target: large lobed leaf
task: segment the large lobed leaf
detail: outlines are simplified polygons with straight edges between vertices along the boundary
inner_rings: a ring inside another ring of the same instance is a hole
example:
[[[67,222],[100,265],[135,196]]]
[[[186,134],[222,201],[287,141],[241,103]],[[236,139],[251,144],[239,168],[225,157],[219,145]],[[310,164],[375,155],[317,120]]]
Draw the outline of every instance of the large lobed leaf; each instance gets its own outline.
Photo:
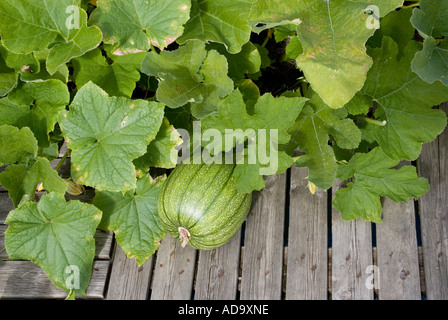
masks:
[[[384,16],[389,12],[402,5],[403,0],[351,1],[342,0],[322,1],[307,0],[309,1],[301,1],[299,6],[304,9],[299,14],[301,22],[297,29],[298,35],[304,51],[297,59],[297,64],[303,71],[307,80],[327,105],[333,108],[340,108],[350,101],[363,86],[368,71],[372,64],[372,59],[367,55],[365,45],[369,37],[373,35],[375,29],[367,27],[367,22],[372,18],[367,12],[369,5],[375,5],[379,10],[380,17]]]
[[[255,0],[228,0],[224,1],[218,0],[192,0],[191,17],[185,26],[185,31],[179,39],[180,44],[188,40],[195,39],[207,42],[211,41],[224,44],[227,49],[230,53],[238,53],[241,49],[243,45],[249,41],[251,30],[248,21],[252,6]]]
[[[412,70],[420,76],[425,82],[432,83],[438,80],[448,87],[448,43],[446,40],[443,42],[436,40],[444,37],[448,37],[448,2],[444,1],[430,0],[421,0],[419,8],[414,9],[411,21],[413,25],[425,39],[422,51],[417,53],[412,63]]]
[[[215,50],[206,51],[205,44],[197,40],[192,40],[174,51],[164,51],[159,54],[155,52],[149,52],[142,63],[142,71],[149,75],[157,77],[159,84],[156,94],[157,99],[171,108],[177,108],[185,105],[191,102],[191,111],[194,116],[200,119],[208,115],[216,112],[217,106],[221,103],[222,99],[232,92],[234,88],[233,82],[228,76],[228,66],[226,58]]]
[[[240,192],[250,192],[254,190],[261,190],[266,185],[262,175],[272,175],[283,172],[290,167],[294,160],[283,151],[278,151],[278,145],[285,144],[290,140],[290,135],[287,131],[293,124],[308,99],[296,97],[292,98],[282,97],[275,98],[269,93],[260,97],[254,107],[254,114],[249,116],[241,92],[237,89],[226,98],[218,108],[218,116],[211,115],[202,120],[202,126],[203,132],[220,133],[224,141],[213,141],[209,144],[203,137],[203,146],[215,155],[231,150],[235,145],[244,143],[247,139],[249,144],[242,154],[236,154],[236,167],[234,173],[236,177],[236,186]],[[242,155],[245,159],[239,159]]]
[[[6,97],[0,100],[0,125],[5,124],[15,126],[19,128],[29,127],[38,141],[39,147],[45,148],[50,145],[50,138],[49,134],[54,131],[58,118],[58,113],[64,110],[70,99],[67,86],[62,81],[52,79],[43,81],[23,83]]]
[[[78,182],[99,189],[113,191],[127,191],[136,188],[136,169],[131,161],[145,154],[148,145],[156,136],[162,123],[164,112],[164,106],[160,103],[141,100],[132,100],[120,97],[110,97],[100,88],[90,81],[80,89],[70,106],[70,111],[64,112],[61,118],[60,125],[66,139],[68,146],[72,151],[71,155],[72,163],[72,178]]]
[[[107,58],[103,56],[99,48],[91,51],[80,57],[73,60],[75,82],[79,88],[91,81],[100,87],[112,96],[122,96],[130,98],[136,86],[136,82],[140,79],[140,75],[139,71],[142,61],[146,54],[143,52],[117,56],[112,54],[108,55],[112,60],[111,64],[108,63]]]
[[[94,235],[102,216],[101,211],[92,205],[75,201],[66,202],[63,196],[55,193],[43,195],[39,203],[33,202],[27,202],[17,209],[11,211],[5,222],[9,226],[5,234],[5,244],[7,252],[11,259],[26,259],[38,264],[48,275],[53,284],[67,291],[72,290],[77,294],[84,294],[90,282],[95,251]]]
[[[12,52],[26,54],[47,49],[50,49],[47,61],[47,69],[50,74],[54,74],[60,66],[68,62],[73,58],[80,56],[98,46],[102,39],[101,32],[97,26],[87,27],[87,13],[79,7],[79,0],[6,0],[0,2],[0,13],[2,17],[0,21],[0,33],[4,46]],[[74,21],[78,17],[79,21]]]
[[[362,92],[377,102],[378,107],[374,116],[381,121],[385,121],[385,125],[373,127],[373,133],[376,140],[386,154],[393,159],[408,160],[416,160],[421,151],[422,144],[433,140],[442,132],[446,125],[446,116],[444,112],[432,108],[448,100],[448,88],[438,81],[432,84],[427,83],[411,70],[411,62],[416,53],[421,49],[421,44],[411,40],[404,49],[402,58],[397,60],[398,46],[390,37],[384,37],[382,47],[368,50],[374,61]]]
[[[160,244],[166,233],[162,225],[158,216],[158,196],[164,179],[158,179],[154,181],[148,174],[138,180],[136,189],[131,190],[126,193],[117,192],[101,191],[97,192],[93,202],[95,206],[102,210],[103,214],[103,219],[100,224],[99,228],[113,231],[118,243],[129,258],[135,258],[138,264],[141,265],[156,251]]]
[[[163,49],[176,40],[183,32],[183,24],[188,20],[190,11],[191,4],[191,0],[100,0],[96,3],[98,7],[93,13],[91,17],[91,22],[99,26],[103,33],[105,43],[114,45],[117,49],[116,53],[119,54],[146,51],[153,46]]]
[[[286,147],[288,152],[291,153],[298,147],[302,151],[306,153],[296,161],[296,166],[303,167],[307,167],[309,171],[308,179],[318,187],[325,190],[329,188],[333,185],[337,170],[337,164],[335,154],[331,145],[329,144],[330,136],[334,139],[338,147],[345,149],[356,149],[361,141],[361,132],[352,120],[347,118],[347,112],[344,108],[336,110],[327,106],[317,94],[312,93],[311,100],[299,116],[296,122],[288,131],[293,137]]]
[[[13,164],[17,162],[22,163],[27,163],[31,157],[36,157],[38,149],[37,142],[33,134],[29,128],[25,127],[19,130],[18,128],[8,125],[0,125],[0,166],[7,164]]]
[[[403,166],[398,169],[391,169],[399,164],[400,161],[392,159],[386,155],[379,146],[366,154],[360,153],[355,154],[349,163],[340,167],[338,173],[338,178],[345,180],[353,177],[354,181],[349,183],[347,188],[339,189],[336,193],[332,204],[341,212],[343,220],[350,220],[361,218],[367,221],[377,222],[381,222],[381,212],[382,210],[380,196],[386,196],[396,202],[404,202],[412,198],[417,198],[424,194],[428,191],[429,187],[428,181],[423,178],[418,178],[416,168],[412,166]]]

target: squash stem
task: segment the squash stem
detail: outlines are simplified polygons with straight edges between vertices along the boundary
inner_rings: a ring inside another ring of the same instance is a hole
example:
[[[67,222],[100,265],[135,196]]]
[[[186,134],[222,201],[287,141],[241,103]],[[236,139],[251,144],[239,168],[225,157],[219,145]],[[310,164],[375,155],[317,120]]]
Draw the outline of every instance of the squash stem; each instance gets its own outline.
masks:
[[[387,123],[387,121],[381,121],[365,117],[362,117],[359,119],[369,123],[379,126],[385,126]]]
[[[179,234],[179,238],[182,242],[181,246],[184,248],[188,245],[190,234],[188,230],[182,227],[179,227],[178,230]]]
[[[56,171],[60,171],[59,170],[62,166],[65,161],[68,157],[69,153],[68,149],[63,156],[54,170]]]

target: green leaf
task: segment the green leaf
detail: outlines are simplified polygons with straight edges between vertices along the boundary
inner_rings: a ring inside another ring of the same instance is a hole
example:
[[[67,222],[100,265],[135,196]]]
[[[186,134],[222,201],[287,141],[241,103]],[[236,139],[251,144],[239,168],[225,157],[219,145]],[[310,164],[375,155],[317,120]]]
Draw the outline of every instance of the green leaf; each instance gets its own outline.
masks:
[[[196,40],[189,41],[175,51],[164,51],[159,54],[155,52],[149,52],[143,61],[142,66],[142,71],[146,74],[157,77],[159,81],[159,86],[156,93],[157,100],[172,108],[177,108],[191,102],[191,113],[196,117],[201,119],[210,114],[215,112],[222,99],[233,91],[234,87],[233,81],[228,76],[228,66],[226,58],[215,50],[206,51],[204,43]]]
[[[448,41],[445,41],[445,48],[438,46],[438,42],[430,36],[424,42],[422,51],[416,53],[411,66],[413,71],[421,77],[426,82],[431,84],[438,80],[448,87]]]
[[[195,39],[205,42],[216,42],[224,44],[227,49],[230,53],[238,53],[244,44],[248,42],[250,38],[251,29],[248,23],[248,20],[254,0],[229,0],[225,1],[217,0],[192,0],[191,16],[185,26],[185,30],[183,34],[177,41],[182,44],[188,40]]]
[[[68,65],[64,64],[58,67],[57,71],[53,74],[49,73],[46,67],[46,61],[48,54],[44,55],[39,57],[40,68],[36,71],[30,72],[23,72],[20,76],[20,80],[24,82],[39,82],[52,79],[59,80],[64,83],[68,83],[69,73]],[[47,49],[45,52],[49,53]]]
[[[298,67],[302,69],[313,90],[317,92],[326,104],[332,108],[340,108],[352,99],[355,94],[362,88],[368,71],[372,64],[372,60],[366,53],[365,43],[373,34],[376,29],[368,27],[368,21],[375,18],[367,14],[366,11],[369,5],[376,5],[379,10],[380,17],[384,16],[390,11],[402,5],[403,0],[379,0],[374,2],[368,1],[347,1],[343,0],[325,1],[310,1],[300,1],[301,10],[299,16],[302,21],[298,27],[298,36],[303,48],[303,54],[297,58]]]
[[[260,97],[254,107],[254,115],[248,115],[242,94],[236,90],[228,96],[218,108],[218,116],[209,116],[202,120],[203,134],[219,132],[224,139],[223,143],[212,142],[212,149],[203,137],[203,144],[205,148],[217,154],[223,151],[227,152],[239,144],[243,143],[247,140],[249,145],[244,149],[242,154],[236,154],[236,164],[235,172],[237,189],[241,192],[249,192],[262,189],[265,184],[262,175],[272,175],[283,172],[293,164],[293,159],[282,151],[278,151],[278,145],[287,143],[291,138],[287,130],[293,125],[307,98],[300,98],[274,97],[268,93]],[[242,155],[245,159],[239,159]]]
[[[99,228],[114,231],[116,240],[129,258],[135,258],[138,264],[141,265],[155,253],[166,233],[159,219],[157,206],[160,189],[164,179],[158,179],[154,181],[148,174],[137,181],[137,188],[126,193],[102,191],[96,193],[93,204],[103,211],[103,218]]]
[[[64,196],[67,188],[67,184],[64,179],[60,178],[57,172],[51,168],[50,163],[46,158],[36,157],[36,159],[27,164],[17,164],[9,165],[4,172],[0,173],[0,184],[4,186],[9,191],[9,195],[16,207],[24,201],[34,200],[33,199],[36,189],[39,183],[42,183],[44,188],[50,192],[56,192]]]
[[[5,0],[0,3],[0,12],[3,17],[0,21],[0,32],[4,46],[13,52],[26,54],[51,48],[46,66],[50,74],[54,74],[62,64],[68,62],[73,58],[81,55],[99,45],[102,38],[101,31],[96,27],[87,27],[87,13],[79,7],[79,0]]]
[[[426,82],[431,84],[438,80],[448,87],[448,41],[441,42],[434,38],[448,37],[448,3],[444,2],[429,0],[421,0],[419,9],[414,9],[411,21],[414,26],[425,39],[422,51],[418,52],[412,62],[412,70],[416,73]]]
[[[361,93],[358,93],[344,106],[348,113],[352,115],[356,115],[367,114],[373,105],[372,99],[369,97],[360,92]]]
[[[13,90],[17,86],[19,74],[28,74],[32,72],[39,72],[40,67],[39,63],[33,54],[17,54],[7,50],[4,46],[0,44],[0,96],[4,96]]]
[[[110,97],[99,87],[90,81],[79,90],[70,107],[70,111],[63,113],[60,122],[60,126],[70,149],[72,150],[71,156],[72,164],[71,170],[73,179],[82,184],[104,190],[115,191],[127,191],[136,188],[136,172],[132,161],[146,153],[148,144],[155,138],[163,120],[164,106],[159,103],[140,100],[132,100],[120,97]]]
[[[0,125],[0,166],[7,164],[13,164],[17,162],[23,163],[27,163],[31,157],[36,157],[38,149],[37,142],[33,134],[29,128],[25,127],[20,130],[15,127],[7,125]]]
[[[232,54],[227,51],[224,45],[216,43],[212,43],[207,46],[207,50],[215,50],[226,57],[228,64],[228,70],[229,77],[236,80],[244,78],[246,74],[256,73],[256,72],[260,71],[261,63],[261,57],[259,52],[256,46],[252,42],[247,42],[242,48],[240,52],[236,54]]]
[[[448,88],[439,82],[428,84],[410,69],[411,62],[417,51],[421,50],[421,44],[411,40],[404,50],[403,57],[397,60],[398,46],[390,37],[384,37],[382,47],[368,50],[374,60],[374,64],[369,72],[367,81],[362,91],[376,101],[378,106],[374,116],[380,121],[387,121],[385,126],[376,126],[373,133],[378,143],[389,157],[402,160],[414,160],[420,155],[422,143],[433,141],[444,129],[446,125],[446,114],[441,110],[436,110],[431,108],[448,100]]]
[[[124,54],[144,51],[148,51],[152,45],[161,49],[166,47],[177,39],[182,33],[184,29],[183,24],[185,24],[189,17],[191,1],[189,0],[100,0],[97,3],[97,9],[94,10],[91,17],[91,23],[98,25],[102,30],[105,44],[114,44],[117,49],[116,53]]]
[[[397,44],[399,49],[398,54],[398,58],[401,58],[404,49],[410,40],[414,39],[415,29],[410,21],[412,14],[412,10],[407,9],[403,9],[398,11],[393,11],[389,13],[381,19],[381,28],[376,31],[373,37],[369,39],[367,45],[371,47],[381,47],[382,43],[382,38],[385,36],[391,37]]]
[[[122,96],[130,98],[136,86],[136,82],[140,79],[140,75],[139,70],[143,59],[147,53],[138,53],[119,56],[112,56],[113,63],[109,64],[100,49],[95,49],[90,52],[80,57],[73,60],[75,82],[78,88],[80,88],[90,81],[99,86],[110,95],[118,96]]]
[[[201,88],[201,82],[204,80],[200,73],[200,68],[207,55],[204,44],[198,41],[190,41],[174,51],[163,51],[159,54],[155,52],[149,52],[142,63],[142,72],[148,75],[157,77],[159,81],[159,85],[156,93],[157,99],[171,108],[176,108],[184,105],[191,101],[202,101]]]
[[[94,235],[103,213],[92,205],[75,201],[66,202],[63,196],[55,193],[44,194],[39,203],[31,202],[26,202],[19,208],[10,212],[5,222],[9,226],[5,234],[5,244],[7,252],[11,259],[25,259],[37,264],[46,272],[54,285],[67,291],[73,289],[75,293],[84,295],[90,282],[95,251]]]
[[[258,86],[250,79],[241,79],[235,83],[236,88],[240,91],[243,96],[244,101],[246,105],[247,112],[251,115],[253,115],[254,111],[254,107],[256,103],[260,97],[260,90]]]
[[[286,147],[286,149],[290,155],[298,146],[301,151],[306,153],[296,161],[296,166],[301,167],[307,167],[309,171],[309,175],[308,179],[319,188],[325,190],[332,186],[336,177],[337,165],[333,149],[329,144],[330,136],[334,138],[338,147],[346,149],[352,149],[357,147],[361,141],[361,133],[352,120],[346,118],[347,112],[343,109],[332,109],[326,105],[318,95],[314,93],[311,98],[310,105],[307,105],[299,116],[296,122],[288,131],[293,137]]]
[[[264,30],[278,26],[293,24],[297,26],[300,22],[299,15],[304,10],[305,4],[303,0],[259,0],[252,6],[252,10],[249,18],[249,22],[253,31],[258,33]]]
[[[167,108],[166,107],[165,114],[165,115],[171,124],[176,128],[180,128],[185,130],[189,132],[192,132],[193,119],[190,110],[190,104],[175,109]]]
[[[294,37],[291,37],[289,42],[286,48],[286,56],[288,59],[292,59],[294,60],[298,58],[303,52],[303,48],[298,37],[296,36],[292,36]]]
[[[428,191],[429,187],[428,181],[423,178],[418,178],[415,167],[411,166],[403,166],[398,169],[391,169],[399,164],[400,161],[392,159],[386,155],[379,146],[368,153],[357,153],[352,157],[347,165],[341,165],[337,176],[342,179],[348,179],[354,176],[354,181],[349,184],[348,189],[341,189],[336,192],[336,196],[333,202],[336,208],[341,212],[344,219],[348,220],[361,217],[366,220],[376,222],[381,222],[381,217],[380,196],[387,197],[396,202],[405,202],[412,198],[417,198],[424,194]],[[361,201],[365,201],[364,205]]]
[[[68,29],[66,23],[69,16],[66,12],[66,8],[70,6],[78,6],[79,1],[75,0],[5,0],[0,3],[0,11],[2,18],[0,21],[0,33],[2,37],[3,44],[10,50],[17,53],[30,53],[34,51],[40,51],[45,49],[59,37],[67,41],[73,39],[79,30],[74,28]]]
[[[425,37],[431,37],[436,38],[448,36],[448,4],[446,1],[430,0],[420,0],[419,4],[419,8],[414,8],[412,17],[411,21],[414,27]]]
[[[18,80],[18,72],[11,68],[9,68],[3,60],[1,56],[0,57],[0,96],[4,96],[6,95],[17,86]]]
[[[203,78],[201,85],[202,102],[195,102],[191,103],[191,114],[200,120],[210,114],[215,113],[217,106],[221,103],[223,98],[230,94],[234,88],[234,83],[228,76],[228,64],[225,56],[221,55],[216,50],[209,50],[207,56],[203,62],[200,72]]]
[[[53,131],[58,120],[58,112],[64,110],[70,99],[67,86],[59,80],[48,80],[36,82],[23,83],[6,97],[0,100],[0,125],[6,124],[18,127],[18,128],[29,127],[32,131],[38,141],[39,147],[45,148],[50,146],[49,133]]]
[[[334,207],[341,212],[341,217],[347,221],[354,220],[360,218],[367,221],[378,223],[382,222],[381,217],[382,207],[380,197],[369,191],[353,183],[349,183],[347,187],[336,191],[336,196],[333,202]]]
[[[173,168],[177,165],[178,155],[178,151],[176,148],[182,144],[182,140],[179,133],[169,122],[167,118],[165,118],[155,139],[148,146],[146,154],[139,158],[133,161],[137,170],[145,173],[149,171],[150,167],[153,167],[169,169]]]
[[[56,73],[60,67],[72,59],[83,55],[98,46],[102,40],[102,34],[100,29],[94,26],[90,27],[82,26],[77,34],[71,41],[58,43],[50,50],[47,62],[47,70],[52,75]]]

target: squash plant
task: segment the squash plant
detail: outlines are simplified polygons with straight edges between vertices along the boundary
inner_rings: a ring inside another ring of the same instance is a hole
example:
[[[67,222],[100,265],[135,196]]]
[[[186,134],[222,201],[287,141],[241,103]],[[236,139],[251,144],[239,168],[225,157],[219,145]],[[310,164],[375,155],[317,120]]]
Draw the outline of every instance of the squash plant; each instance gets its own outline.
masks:
[[[420,197],[429,189],[428,181],[418,177],[413,165],[396,166],[403,161],[410,163],[418,158],[423,143],[433,141],[446,127],[446,114],[435,107],[448,99],[448,2],[436,0],[407,1],[399,0],[118,0],[1,0],[0,5],[0,143],[0,184],[7,189],[15,207],[6,218],[5,246],[10,259],[28,259],[42,267],[55,285],[70,292],[70,297],[84,294],[89,284],[95,249],[94,234],[97,228],[113,231],[117,241],[127,255],[141,265],[155,252],[167,231],[158,214],[159,197],[167,176],[178,164],[176,156],[181,146],[193,145],[193,151],[209,150],[214,155],[240,150],[231,170],[233,187],[241,195],[265,188],[264,176],[282,173],[292,166],[308,168],[310,188],[330,189],[336,178],[348,181],[347,187],[337,191],[333,203],[345,220],[359,219],[381,223],[381,196],[398,202]],[[258,139],[254,147],[264,148],[265,156],[275,155],[276,165],[273,170],[259,153],[249,163],[252,134],[268,129],[270,139],[275,133],[276,143],[263,145]],[[94,187],[96,195],[92,204],[66,200],[66,191]],[[230,131],[249,132],[228,145],[212,142],[204,133],[212,131],[226,138]],[[173,179],[174,188],[197,188],[179,191],[200,203],[201,188]],[[71,179],[62,179],[57,172],[70,155]],[[69,148],[55,169],[50,164],[58,155],[64,143]],[[73,269],[79,272],[79,281],[67,281]],[[163,194],[174,193],[167,184]],[[220,232],[210,225],[211,234]]]

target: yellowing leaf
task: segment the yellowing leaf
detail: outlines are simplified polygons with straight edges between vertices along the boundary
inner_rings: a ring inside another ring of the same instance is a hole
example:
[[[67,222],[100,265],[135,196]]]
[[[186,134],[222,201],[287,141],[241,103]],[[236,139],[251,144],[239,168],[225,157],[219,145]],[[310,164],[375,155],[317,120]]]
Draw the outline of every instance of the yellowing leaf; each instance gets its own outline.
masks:
[[[163,1],[157,0],[98,0],[97,7],[93,12],[91,18],[92,23],[100,27],[103,33],[105,43],[114,45],[123,54],[140,52],[149,50],[153,46],[163,49],[176,40],[182,33],[184,29],[183,24],[188,20],[190,11],[191,4],[191,0],[167,0]]]

